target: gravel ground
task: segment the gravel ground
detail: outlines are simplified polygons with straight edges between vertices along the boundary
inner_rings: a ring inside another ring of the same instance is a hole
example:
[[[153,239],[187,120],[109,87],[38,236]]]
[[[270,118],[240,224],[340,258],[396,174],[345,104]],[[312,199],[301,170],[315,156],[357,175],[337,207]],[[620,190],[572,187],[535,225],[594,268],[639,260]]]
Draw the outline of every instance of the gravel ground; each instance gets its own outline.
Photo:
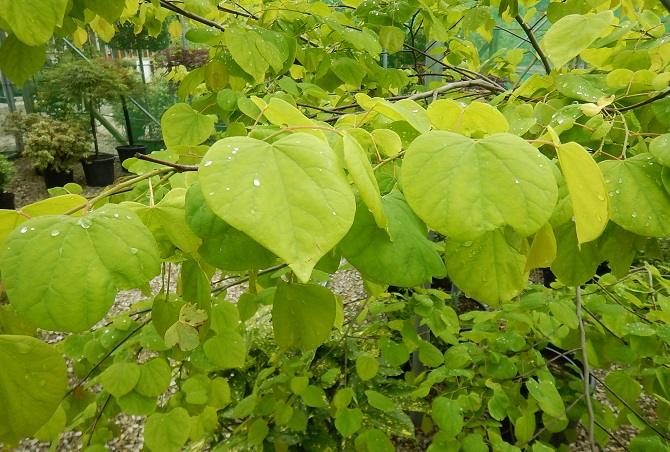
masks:
[[[27,159],[20,158],[15,161],[19,175],[7,191],[15,192],[17,209],[48,196],[41,177],[36,175]],[[107,448],[112,451],[141,450],[143,443],[142,437],[145,418],[138,416],[119,415],[116,420],[121,430],[121,435],[115,438],[107,444]],[[360,276],[355,270],[344,270],[335,274],[329,285],[334,292],[342,297],[344,302],[358,300],[367,296],[364,290]],[[613,441],[603,450],[610,451],[626,451],[628,442],[638,431],[631,425],[625,425],[612,434],[622,445]],[[126,310],[134,303],[144,298],[138,290],[119,292],[116,303],[108,317]],[[69,432],[64,435],[56,449],[58,451],[82,450],[78,443],[81,434],[77,432]],[[397,450],[408,451],[425,450],[429,441],[428,437],[420,435],[416,442],[400,441],[397,445]],[[35,440],[23,440],[16,451],[49,451],[49,443],[41,443]],[[75,181],[84,187],[83,196],[95,196],[102,188],[86,187],[82,167],[78,165],[75,169]],[[638,400],[644,411],[652,419],[656,404],[654,398],[644,395]],[[117,143],[102,132],[101,152],[113,153]],[[581,439],[571,446],[571,450],[580,452],[589,450],[584,429],[580,433]],[[50,343],[56,343],[66,336],[61,333],[41,332],[41,338]],[[228,297],[234,301],[247,289],[243,284],[228,290]],[[611,406],[602,387],[596,387],[594,396],[602,402]],[[12,144],[10,138],[0,135],[0,150],[8,150]],[[161,281],[157,279],[152,282],[153,293],[157,293],[161,285]],[[117,159],[116,170],[116,177],[122,176],[121,168]],[[599,370],[596,375],[602,380],[607,372]]]

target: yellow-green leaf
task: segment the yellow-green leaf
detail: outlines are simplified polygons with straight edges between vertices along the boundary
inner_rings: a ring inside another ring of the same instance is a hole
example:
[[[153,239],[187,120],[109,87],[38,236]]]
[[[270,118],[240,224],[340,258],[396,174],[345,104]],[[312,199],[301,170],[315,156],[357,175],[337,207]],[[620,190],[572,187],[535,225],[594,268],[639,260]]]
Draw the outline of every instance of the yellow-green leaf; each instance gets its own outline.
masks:
[[[603,176],[598,166],[589,153],[580,145],[574,142],[570,142],[556,147],[561,167],[573,207],[578,239],[579,244],[591,241],[600,236],[604,230],[610,215],[610,209],[607,191]]]

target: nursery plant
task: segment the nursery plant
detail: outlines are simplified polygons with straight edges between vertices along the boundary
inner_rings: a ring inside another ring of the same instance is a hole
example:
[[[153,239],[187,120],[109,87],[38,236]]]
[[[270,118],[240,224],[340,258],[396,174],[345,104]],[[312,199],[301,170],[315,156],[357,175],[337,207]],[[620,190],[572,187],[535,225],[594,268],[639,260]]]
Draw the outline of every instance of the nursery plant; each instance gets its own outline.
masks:
[[[35,169],[43,175],[47,189],[63,185],[73,180],[73,167],[90,154],[90,137],[77,125],[69,122],[61,121],[35,113],[26,115],[18,113],[12,113],[4,123],[4,130],[13,133],[20,133],[23,137],[25,146],[23,154],[29,159]]]
[[[79,1],[44,0],[0,6],[0,23],[8,34],[0,49],[0,69],[19,84],[40,68],[51,35],[71,35],[81,45],[87,26],[107,40],[117,19],[156,34],[172,14],[193,25],[186,38],[210,49],[207,65],[190,70],[180,82],[177,102],[161,118],[166,150],[126,163],[132,174],[90,200],[70,193],[15,211],[0,211],[0,276],[7,303],[0,311],[0,440],[12,446],[28,436],[55,443],[67,431],[80,430],[83,449],[100,450],[119,432],[114,423],[118,413],[146,416],[143,445],[151,451],[209,450],[392,450],[399,437],[411,442],[419,432],[430,439],[429,450],[569,450],[581,431],[590,450],[622,441],[615,432],[621,425],[633,425],[636,437],[620,445],[634,452],[669,448],[670,270],[666,262],[670,230],[669,81],[668,13],[661,2],[628,0],[538,2],[533,0],[278,2]],[[369,297],[342,302],[324,282],[343,265],[361,273]],[[119,315],[107,317],[118,290],[141,288],[145,299]],[[530,270],[549,267],[557,279],[550,287],[528,284]],[[36,329],[70,333],[63,341],[51,345],[34,337]],[[224,298],[228,290],[244,283],[248,289],[235,304]],[[484,309],[464,310],[455,286]],[[642,393],[654,398],[656,412],[645,411],[638,401]],[[493,44],[505,34],[517,44],[497,50]],[[391,55],[402,56],[407,66],[386,67]],[[428,286],[447,276],[455,290]],[[610,403],[593,396],[598,387]],[[595,273],[607,261],[610,272]]]
[[[0,208],[7,209],[14,209],[14,194],[8,191],[6,191],[16,175],[16,170],[12,161],[8,157],[3,154],[0,154]]]
[[[70,121],[75,120],[84,122],[81,114],[85,114],[93,139],[95,152],[83,164],[89,185],[102,186],[111,184],[114,179],[114,157],[110,155],[100,155],[94,110],[99,111],[103,103],[119,103],[121,97],[130,93],[134,86],[138,84],[136,74],[130,69],[102,61],[75,60],[58,63],[40,75],[40,101],[51,107],[60,118]]]

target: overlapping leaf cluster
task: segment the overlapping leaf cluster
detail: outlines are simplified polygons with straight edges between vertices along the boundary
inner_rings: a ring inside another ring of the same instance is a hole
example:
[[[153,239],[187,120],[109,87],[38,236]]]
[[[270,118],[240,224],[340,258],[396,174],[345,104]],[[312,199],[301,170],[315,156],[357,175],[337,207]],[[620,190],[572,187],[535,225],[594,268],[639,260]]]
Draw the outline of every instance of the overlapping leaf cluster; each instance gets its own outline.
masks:
[[[432,450],[546,450],[574,443],[580,421],[594,443],[606,444],[618,426],[631,423],[641,431],[630,450],[664,450],[670,437],[667,426],[648,417],[636,403],[643,390],[658,399],[657,420],[670,408],[668,389],[668,267],[649,264],[630,270],[636,259],[661,259],[670,228],[668,129],[670,50],[662,5],[629,0],[577,2],[493,1],[458,2],[355,0],[325,3],[112,0],[43,0],[31,2],[0,2],[0,27],[9,34],[0,48],[0,69],[20,85],[42,66],[51,36],[70,36],[81,45],[89,28],[105,40],[111,39],[117,19],[157,35],[166,21],[171,32],[210,49],[210,61],[183,76],[178,93],[181,100],[161,118],[166,149],[126,165],[133,174],[90,201],[65,189],[53,198],[15,211],[0,211],[0,272],[9,303],[0,309],[0,440],[12,445],[27,435],[55,442],[65,430],[81,429],[85,446],[98,449],[116,434],[115,414],[148,415],[144,442],[150,450],[169,451],[209,443],[213,449],[393,450],[392,437],[414,438],[416,425],[432,438]],[[370,297],[345,303],[322,283],[342,265],[342,258],[362,275]],[[484,52],[479,45],[517,23],[528,48]],[[115,318],[104,320],[119,289],[142,288],[147,299]],[[617,411],[590,398],[590,368],[607,368],[620,366],[601,382]],[[489,310],[462,312],[455,291],[420,286],[445,277]],[[549,267],[558,280],[552,289],[527,285],[530,270]],[[54,348],[31,337],[37,328],[74,333]],[[248,289],[235,305],[224,298],[225,291],[246,281]],[[61,352],[71,359],[78,384],[68,389]],[[518,75],[537,59],[546,72]],[[612,273],[592,280],[604,261]],[[148,282],[160,274],[160,290],[152,292]],[[550,23],[543,37],[538,24]]]

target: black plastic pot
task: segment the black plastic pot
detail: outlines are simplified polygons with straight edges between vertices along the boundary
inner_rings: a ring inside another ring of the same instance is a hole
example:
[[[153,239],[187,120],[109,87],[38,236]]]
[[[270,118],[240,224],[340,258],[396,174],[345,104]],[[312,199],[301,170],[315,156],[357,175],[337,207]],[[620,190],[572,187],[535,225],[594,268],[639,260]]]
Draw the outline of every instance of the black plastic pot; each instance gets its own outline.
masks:
[[[61,187],[65,185],[74,181],[74,175],[72,171],[68,172],[63,172],[57,171],[51,168],[47,168],[41,172],[47,189],[57,187]]]
[[[5,209],[14,210],[15,208],[15,194],[13,193],[5,192],[1,190],[0,191],[0,209]]]
[[[106,154],[99,154],[101,155],[88,157],[87,159],[82,160],[82,164],[84,171],[87,186],[103,187],[112,184],[114,181],[114,170],[115,156]]]
[[[123,145],[121,146],[117,146],[116,149],[118,153],[121,165],[126,159],[134,157],[136,153],[145,154],[147,153],[147,147],[143,145]],[[123,166],[122,167],[124,172],[128,172]]]

